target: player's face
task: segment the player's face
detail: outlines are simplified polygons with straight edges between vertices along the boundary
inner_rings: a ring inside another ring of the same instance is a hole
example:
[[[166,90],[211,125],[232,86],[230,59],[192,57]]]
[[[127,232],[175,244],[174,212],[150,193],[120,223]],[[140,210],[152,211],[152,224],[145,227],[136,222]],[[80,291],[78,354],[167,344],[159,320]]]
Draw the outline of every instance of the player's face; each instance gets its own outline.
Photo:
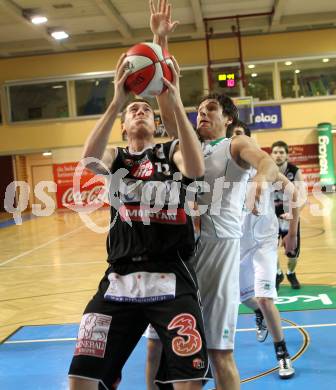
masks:
[[[154,134],[155,126],[154,118],[154,114],[152,108],[145,102],[133,102],[127,106],[126,110],[124,123],[122,128],[129,134],[130,132],[135,133],[135,132],[140,133],[144,132],[150,134]]]
[[[288,159],[288,156],[286,152],[285,148],[281,147],[274,147],[271,153],[271,156],[275,163],[279,166],[283,165]]]
[[[235,127],[233,131],[233,136],[244,135],[245,135],[245,132],[243,128],[238,126],[239,127]]]
[[[201,103],[198,109],[197,122],[197,130],[202,140],[213,140],[225,135],[227,126],[233,121],[227,116],[223,115],[222,107],[217,100],[213,99],[207,99]]]

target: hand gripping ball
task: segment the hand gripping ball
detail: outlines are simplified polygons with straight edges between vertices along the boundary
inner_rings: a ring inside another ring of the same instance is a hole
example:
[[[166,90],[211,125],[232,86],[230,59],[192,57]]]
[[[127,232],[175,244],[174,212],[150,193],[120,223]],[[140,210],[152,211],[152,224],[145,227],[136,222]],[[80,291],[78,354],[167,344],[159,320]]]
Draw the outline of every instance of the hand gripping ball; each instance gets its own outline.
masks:
[[[150,43],[139,43],[129,49],[125,61],[128,62],[128,66],[130,73],[125,82],[126,89],[141,97],[153,97],[161,94],[166,88],[162,80],[162,76],[171,81],[173,77],[169,64],[173,64],[168,52],[162,49],[158,44]]]

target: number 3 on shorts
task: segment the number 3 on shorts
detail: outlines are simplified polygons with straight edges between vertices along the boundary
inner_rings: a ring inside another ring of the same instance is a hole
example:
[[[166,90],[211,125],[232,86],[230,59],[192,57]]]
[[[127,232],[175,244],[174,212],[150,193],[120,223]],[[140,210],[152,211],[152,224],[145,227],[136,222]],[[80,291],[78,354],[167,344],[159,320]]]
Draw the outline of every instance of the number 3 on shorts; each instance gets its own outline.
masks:
[[[168,326],[168,330],[177,329],[177,334],[180,336],[186,336],[184,337],[174,337],[172,341],[172,348],[175,354],[179,356],[185,357],[194,355],[201,350],[202,346],[202,340],[200,335],[196,328],[196,321],[194,317],[190,314],[186,313],[182,313],[172,319]],[[187,337],[187,339],[184,338]]]

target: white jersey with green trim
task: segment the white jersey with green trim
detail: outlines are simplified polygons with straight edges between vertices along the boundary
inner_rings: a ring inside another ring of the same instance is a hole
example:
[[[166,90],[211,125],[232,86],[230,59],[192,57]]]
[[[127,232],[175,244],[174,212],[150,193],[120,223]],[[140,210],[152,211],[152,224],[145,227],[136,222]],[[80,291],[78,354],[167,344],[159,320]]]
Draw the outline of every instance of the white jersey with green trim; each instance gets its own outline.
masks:
[[[246,189],[249,176],[249,170],[244,169],[237,164],[232,157],[230,149],[231,145],[231,139],[223,138],[213,141],[208,141],[203,144],[203,149],[205,161],[205,180],[207,188],[203,188],[203,192],[198,196],[198,201],[201,213],[204,205],[208,206],[207,211],[201,215],[201,237],[208,239],[233,238],[240,238],[242,235],[242,212],[246,194]]]
[[[270,183],[262,194],[258,207],[259,216],[253,214],[246,207],[244,204],[243,223],[243,238],[248,240],[249,238],[256,242],[261,242],[267,238],[273,237],[277,237],[278,233],[278,220],[275,213],[274,199],[272,186]],[[250,171],[250,177],[248,185],[253,184],[253,178],[256,174],[256,170],[253,167]],[[242,247],[244,247],[244,243],[242,243]]]

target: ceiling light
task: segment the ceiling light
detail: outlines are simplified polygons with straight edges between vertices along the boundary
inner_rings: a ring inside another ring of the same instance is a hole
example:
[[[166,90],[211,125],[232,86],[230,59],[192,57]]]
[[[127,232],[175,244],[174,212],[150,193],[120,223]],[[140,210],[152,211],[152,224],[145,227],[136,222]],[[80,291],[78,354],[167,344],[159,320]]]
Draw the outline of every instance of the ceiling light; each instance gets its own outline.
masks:
[[[291,61],[287,61],[286,60],[285,65],[288,66],[292,65],[292,62]]]
[[[248,68],[253,69],[255,68],[255,65],[254,64],[250,64],[249,63]]]
[[[46,156],[51,156],[52,154],[52,152],[50,151],[45,151],[47,152],[43,152],[42,155],[48,157]]]
[[[35,16],[31,16],[30,19],[33,24],[37,25],[45,23],[48,21],[48,18],[44,16],[40,15],[33,15]]]
[[[55,89],[59,89],[64,88],[64,85],[53,85],[52,88]]]
[[[251,77],[257,77],[259,75],[257,73],[253,73],[252,72]]]
[[[50,33],[50,35],[56,40],[61,40],[65,39],[69,37],[69,33],[68,35],[65,31],[61,30],[55,30]]]
[[[322,62],[326,63],[330,61],[330,59],[329,58],[325,58],[321,60],[323,61]]]
[[[297,68],[295,71],[296,74],[299,74],[300,72],[299,68],[298,70]]]

